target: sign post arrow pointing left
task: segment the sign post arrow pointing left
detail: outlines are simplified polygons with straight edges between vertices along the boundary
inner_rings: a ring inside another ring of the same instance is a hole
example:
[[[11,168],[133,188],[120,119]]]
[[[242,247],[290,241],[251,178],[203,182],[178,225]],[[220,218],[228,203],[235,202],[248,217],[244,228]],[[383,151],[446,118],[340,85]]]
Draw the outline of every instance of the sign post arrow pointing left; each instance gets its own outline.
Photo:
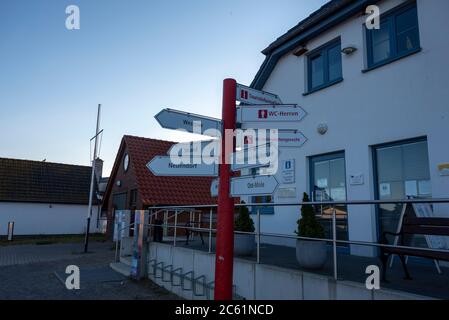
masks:
[[[159,112],[155,117],[155,118],[161,126],[163,128],[167,129],[180,130],[184,130],[191,133],[200,134],[205,134],[209,136],[215,137],[219,137],[221,133],[222,123],[220,119],[204,116],[186,112],[167,108]]]
[[[147,168],[156,176],[188,176],[209,177],[213,177],[218,176],[218,164],[207,164],[203,163],[197,164],[173,164],[169,156],[156,156],[147,164]]]

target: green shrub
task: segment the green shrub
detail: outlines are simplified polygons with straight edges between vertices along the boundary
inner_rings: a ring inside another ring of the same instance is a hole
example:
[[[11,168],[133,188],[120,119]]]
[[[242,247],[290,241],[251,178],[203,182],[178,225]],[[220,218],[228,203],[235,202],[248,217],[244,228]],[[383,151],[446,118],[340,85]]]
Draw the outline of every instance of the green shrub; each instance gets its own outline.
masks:
[[[237,218],[234,223],[234,227],[235,231],[246,232],[254,232],[255,228],[254,227],[254,223],[249,214],[249,210],[246,206],[242,206],[240,207],[239,208],[239,214]],[[241,203],[243,204],[246,202],[242,201]]]
[[[313,206],[309,204],[304,204],[301,208],[301,218],[297,222],[298,228],[295,232],[298,236],[312,238],[324,238],[325,236],[324,228],[322,226],[317,220],[315,215],[315,211]],[[309,197],[306,192],[303,195],[303,202],[310,202]]]

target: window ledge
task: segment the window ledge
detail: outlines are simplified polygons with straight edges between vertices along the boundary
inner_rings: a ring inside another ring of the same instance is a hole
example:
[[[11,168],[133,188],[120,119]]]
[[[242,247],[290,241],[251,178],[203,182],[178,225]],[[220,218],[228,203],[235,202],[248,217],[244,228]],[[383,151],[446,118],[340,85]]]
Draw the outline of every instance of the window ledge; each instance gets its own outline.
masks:
[[[422,48],[418,48],[411,51],[391,59],[389,59],[374,65],[363,70],[362,69],[362,73],[366,73],[368,72],[384,66],[402,59],[420,52],[422,51]]]
[[[304,93],[303,92],[303,96],[306,96],[311,94],[329,87],[339,83],[343,81],[344,80],[343,78],[339,78],[339,79],[333,81],[326,84],[313,89],[308,91]]]

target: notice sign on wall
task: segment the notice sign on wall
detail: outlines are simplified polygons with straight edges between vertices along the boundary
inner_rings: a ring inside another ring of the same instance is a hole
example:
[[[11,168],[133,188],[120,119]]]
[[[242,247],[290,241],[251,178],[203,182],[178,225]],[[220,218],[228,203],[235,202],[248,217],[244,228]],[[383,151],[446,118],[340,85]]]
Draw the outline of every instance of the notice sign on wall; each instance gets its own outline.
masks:
[[[281,183],[284,184],[291,184],[295,183],[295,160],[293,159],[288,159],[290,160],[285,160],[281,162]]]

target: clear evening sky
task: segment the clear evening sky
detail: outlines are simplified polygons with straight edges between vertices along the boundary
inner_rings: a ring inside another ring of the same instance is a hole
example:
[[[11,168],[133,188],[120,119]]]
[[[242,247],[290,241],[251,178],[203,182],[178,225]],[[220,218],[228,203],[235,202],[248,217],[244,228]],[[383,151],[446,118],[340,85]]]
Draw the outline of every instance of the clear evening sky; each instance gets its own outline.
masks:
[[[188,141],[191,136],[160,128],[153,116],[163,108],[169,107],[220,118],[221,110],[222,79],[233,76],[241,84],[250,84],[264,58],[260,51],[279,36],[326,2],[326,0],[182,0],[145,0],[0,0],[0,157],[89,165],[90,149],[89,140],[94,135],[97,104],[103,104],[101,126],[104,131],[100,157],[105,160],[105,175],[110,173],[122,136],[126,134],[176,141]],[[65,8],[72,4],[80,6],[81,29],[69,31],[65,27]]]

